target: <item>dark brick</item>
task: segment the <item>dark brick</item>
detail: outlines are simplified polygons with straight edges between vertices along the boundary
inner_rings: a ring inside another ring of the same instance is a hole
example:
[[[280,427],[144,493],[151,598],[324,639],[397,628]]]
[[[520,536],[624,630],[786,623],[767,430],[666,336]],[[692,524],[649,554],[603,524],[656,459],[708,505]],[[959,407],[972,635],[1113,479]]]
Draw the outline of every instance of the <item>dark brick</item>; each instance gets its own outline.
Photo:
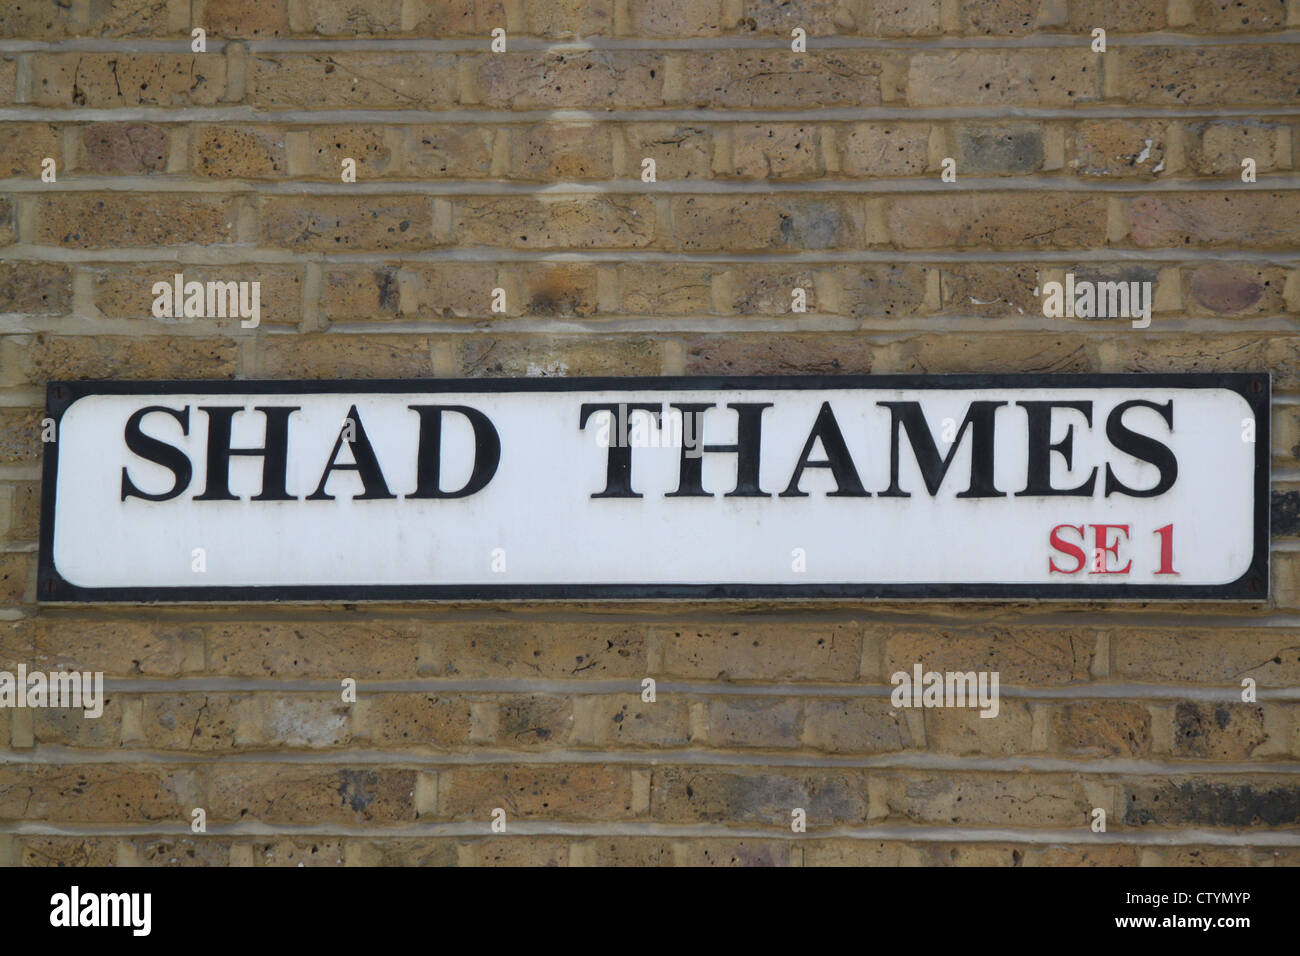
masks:
[[[1300,492],[1272,490],[1271,499],[1270,527],[1272,536],[1281,537],[1300,535]]]
[[[1022,173],[1041,169],[1044,161],[1043,129],[1034,127],[1024,128],[990,126],[986,127],[966,127],[959,130],[956,145],[958,175],[1005,174]]]
[[[98,173],[151,173],[166,170],[168,136],[164,129],[157,126],[138,124],[95,123],[83,128],[82,139],[88,169]]]
[[[1127,792],[1124,822],[1130,825],[1150,825],[1257,826],[1261,824],[1273,827],[1300,823],[1300,786],[1257,783],[1230,784],[1201,780],[1184,780],[1176,782],[1137,784]]]
[[[1247,270],[1229,266],[1201,266],[1193,272],[1190,278],[1190,289],[1195,300],[1204,307],[1218,313],[1228,313],[1243,312],[1256,304],[1264,293],[1264,285],[1257,275]]]

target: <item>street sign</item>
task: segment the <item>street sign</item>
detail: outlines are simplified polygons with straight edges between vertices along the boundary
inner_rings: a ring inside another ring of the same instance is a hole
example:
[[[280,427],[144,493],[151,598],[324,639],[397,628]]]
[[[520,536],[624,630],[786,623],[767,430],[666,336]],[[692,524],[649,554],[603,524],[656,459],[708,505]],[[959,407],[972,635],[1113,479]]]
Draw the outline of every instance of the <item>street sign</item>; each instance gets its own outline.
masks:
[[[1262,374],[839,376],[760,378],[501,379],[316,382],[64,382],[49,385],[48,414],[56,426],[46,447],[38,595],[45,601],[259,601],[741,598],[1070,599],[1264,599],[1268,586],[1269,380]]]

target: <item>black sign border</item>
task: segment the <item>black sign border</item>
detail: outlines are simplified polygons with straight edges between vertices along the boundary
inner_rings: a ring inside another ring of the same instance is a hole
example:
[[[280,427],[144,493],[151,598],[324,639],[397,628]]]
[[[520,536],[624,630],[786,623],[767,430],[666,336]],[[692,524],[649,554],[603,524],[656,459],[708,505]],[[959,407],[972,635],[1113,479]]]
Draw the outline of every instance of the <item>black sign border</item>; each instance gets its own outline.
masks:
[[[1159,601],[1267,600],[1269,592],[1270,445],[1271,381],[1269,372],[1192,373],[1014,374],[597,377],[468,379],[52,381],[47,384],[46,414],[58,424],[69,405],[89,395],[162,395],[192,392],[219,394],[323,394],[415,391],[464,393],[746,389],[833,390],[849,389],[1106,388],[1222,388],[1241,394],[1256,416],[1254,550],[1250,566],[1240,578],[1224,585],[1016,584],[915,583],[905,584],[701,584],[645,585],[623,584],[539,585],[328,585],[86,588],[66,582],[53,566],[53,531],[58,461],[58,441],[44,444],[37,598],[40,603],[254,603],[454,601],[465,602],[636,600],[816,600]]]

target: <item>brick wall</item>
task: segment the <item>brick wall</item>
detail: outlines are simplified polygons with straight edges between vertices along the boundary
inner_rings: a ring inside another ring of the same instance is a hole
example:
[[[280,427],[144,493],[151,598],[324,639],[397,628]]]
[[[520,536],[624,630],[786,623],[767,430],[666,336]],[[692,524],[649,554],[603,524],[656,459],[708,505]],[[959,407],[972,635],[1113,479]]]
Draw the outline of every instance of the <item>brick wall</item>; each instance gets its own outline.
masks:
[[[0,668],[103,670],[111,685],[102,719],[67,711],[0,710],[0,864],[596,863],[797,864],[1300,863],[1300,272],[1298,0],[504,0],[179,0],[21,0],[0,13]],[[1272,593],[1267,603],[1184,606],[930,603],[50,607],[34,602],[43,386],[49,378],[208,379],[677,374],[1195,371],[1264,369],[1274,374]],[[1068,272],[1154,281],[1154,322],[1043,318],[1034,286]],[[998,670],[1004,699],[997,720],[969,711],[891,711],[888,674],[920,663],[928,670]],[[263,324],[152,318],[150,286],[175,274],[262,282]],[[1258,681],[1260,702],[1240,702],[1242,677]],[[343,677],[362,685],[356,705],[340,701]],[[808,833],[791,833],[791,808],[808,810]],[[493,808],[507,809],[508,833],[488,831]],[[206,29],[207,53],[190,53],[191,27]],[[791,288],[807,289],[808,312],[791,313]],[[507,52],[489,51],[492,28],[506,28]],[[808,52],[790,52],[792,28],[807,31]],[[1108,811],[1106,834],[1090,832],[1092,809]],[[641,702],[643,677],[659,681],[656,703]],[[1241,182],[1241,158],[1256,160],[1258,182]],[[492,289],[506,289],[506,314],[491,312]],[[1090,50],[1093,28],[1107,30],[1107,52]],[[206,810],[207,833],[191,832],[193,808]],[[356,160],[357,182],[340,181],[343,159]],[[44,158],[56,160],[57,182],[41,182]],[[956,159],[957,182],[939,179],[946,157]],[[644,158],[655,159],[657,183],[641,181]]]

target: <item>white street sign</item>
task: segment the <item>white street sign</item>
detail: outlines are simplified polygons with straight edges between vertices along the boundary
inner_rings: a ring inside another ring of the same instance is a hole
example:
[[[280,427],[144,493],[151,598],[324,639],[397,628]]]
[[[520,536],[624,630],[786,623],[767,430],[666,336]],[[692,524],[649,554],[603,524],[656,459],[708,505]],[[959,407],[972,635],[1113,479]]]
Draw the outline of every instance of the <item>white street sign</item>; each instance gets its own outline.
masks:
[[[39,590],[42,600],[137,601],[833,597],[846,598],[1261,599],[1267,595],[1268,377],[1254,374],[1185,375],[822,377],[731,379],[558,379],[356,382],[52,383],[48,396],[58,440],[47,444]]]

